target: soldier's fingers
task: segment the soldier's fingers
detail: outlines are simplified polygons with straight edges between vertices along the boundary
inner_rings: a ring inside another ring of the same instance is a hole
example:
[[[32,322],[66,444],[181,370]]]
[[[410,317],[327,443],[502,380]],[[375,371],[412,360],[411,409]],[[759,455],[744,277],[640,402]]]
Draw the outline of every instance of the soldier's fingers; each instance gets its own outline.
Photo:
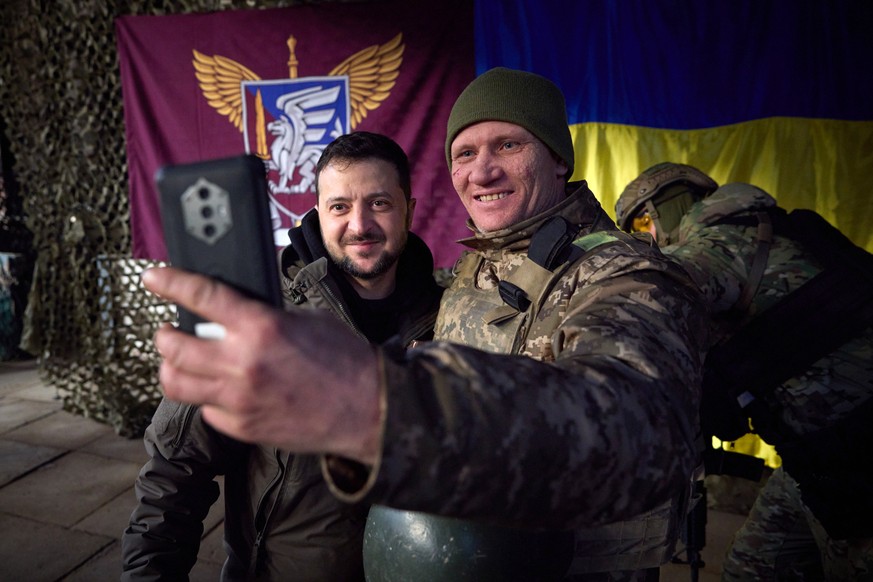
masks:
[[[264,306],[258,302],[245,298],[230,287],[212,278],[169,267],[157,267],[146,270],[142,276],[142,282],[148,290],[163,298],[199,315],[205,319],[219,324],[229,329],[235,321],[245,321],[247,317],[263,310]]]
[[[185,371],[186,373],[209,377],[217,377],[229,372],[230,361],[224,355],[225,346],[221,342],[205,339],[200,339],[189,334],[178,330],[167,324],[157,331],[154,338],[155,346],[164,361],[164,365]]]
[[[209,340],[198,340],[183,332],[173,331],[165,334],[163,329],[159,334],[164,338],[169,338],[164,345],[168,346],[169,354],[162,362],[159,373],[159,380],[165,396],[171,400],[198,405],[211,405],[226,406],[228,381],[208,367],[190,365],[190,354],[199,350],[178,349],[183,344],[188,342],[175,343],[175,339],[188,340],[195,342],[209,343]],[[188,358],[187,362],[179,358],[179,354],[184,354],[183,358]]]

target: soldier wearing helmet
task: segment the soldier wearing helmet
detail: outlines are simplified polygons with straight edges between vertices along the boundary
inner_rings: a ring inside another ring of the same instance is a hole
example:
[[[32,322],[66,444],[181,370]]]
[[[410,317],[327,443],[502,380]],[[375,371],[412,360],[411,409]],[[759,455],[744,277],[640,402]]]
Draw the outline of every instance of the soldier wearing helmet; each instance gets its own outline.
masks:
[[[701,287],[712,314],[708,368],[729,375],[731,370],[753,370],[732,376],[723,401],[706,380],[703,389],[702,424],[729,441],[748,431],[749,425],[775,447],[783,462],[764,486],[745,524],[737,533],[723,567],[723,580],[825,579],[830,580],[869,579],[873,570],[873,510],[867,477],[873,470],[868,452],[873,440],[873,367],[873,328],[871,322],[873,287],[873,259],[810,210],[786,213],[768,193],[748,183],[731,183],[719,187],[709,176],[689,165],[666,162],[650,167],[624,189],[616,205],[617,222],[624,231],[649,231],[667,255],[678,261]],[[737,409],[742,430],[733,434],[718,434],[733,427],[722,418],[730,405]]]
[[[664,162],[653,166],[645,171],[627,186],[616,203],[616,220],[619,227],[627,232],[649,232],[662,246],[676,242],[680,220],[694,203],[714,192],[719,186],[714,180],[696,168],[684,164]]]

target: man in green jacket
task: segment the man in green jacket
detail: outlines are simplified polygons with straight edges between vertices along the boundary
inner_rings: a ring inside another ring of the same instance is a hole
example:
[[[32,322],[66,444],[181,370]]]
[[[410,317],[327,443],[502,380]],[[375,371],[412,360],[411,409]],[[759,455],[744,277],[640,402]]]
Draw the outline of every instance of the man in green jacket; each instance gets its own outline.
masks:
[[[322,471],[335,496],[349,502],[369,502],[400,511],[398,540],[412,542],[399,548],[399,560],[379,557],[380,539],[368,575],[374,579],[606,579],[652,579],[670,552],[670,539],[681,513],[668,508],[687,491],[699,459],[697,414],[705,316],[695,285],[657,247],[619,231],[583,182],[567,183],[575,163],[563,96],[555,85],[539,75],[496,68],[478,77],[459,97],[449,121],[446,152],[455,189],[469,213],[473,236],[463,242],[472,250],[456,265],[456,277],[441,306],[436,340],[403,353],[358,342],[322,316],[279,312],[245,300],[217,282],[167,269],[149,271],[144,278],[149,289],[186,306],[196,295],[210,294],[200,312],[272,353],[240,358],[214,370],[204,364],[237,352],[236,340],[207,343],[167,330],[158,331],[156,343],[163,356],[162,375],[167,396],[204,404],[204,417],[220,430],[249,441],[272,442],[291,449],[322,454]],[[447,544],[463,532],[471,551],[457,552]],[[228,308],[244,315],[248,330],[222,315]],[[541,532],[543,543],[530,543],[532,530]],[[354,377],[364,390],[346,389]],[[326,342],[312,351],[313,335]],[[375,535],[392,526],[374,523]],[[569,553],[551,553],[556,544]],[[441,518],[456,518],[443,528]],[[510,548],[501,542],[522,540]]]
[[[315,456],[295,454],[275,447],[247,445],[215,431],[204,422],[198,407],[164,399],[144,437],[150,458],[135,483],[139,503],[123,536],[124,580],[177,580],[190,571],[196,560],[205,516],[218,497],[217,475],[224,475],[226,561],[222,573],[222,580],[293,580],[298,581],[363,580],[361,551],[367,504],[343,504],[328,491]],[[339,137],[325,149],[316,169],[317,204],[290,233],[291,245],[282,251],[282,282],[287,307],[326,310],[362,341],[382,343],[390,340],[401,347],[421,339],[430,339],[442,289],[433,280],[433,259],[425,243],[410,231],[415,200],[411,196],[409,163],[401,147],[385,136],[360,131]]]

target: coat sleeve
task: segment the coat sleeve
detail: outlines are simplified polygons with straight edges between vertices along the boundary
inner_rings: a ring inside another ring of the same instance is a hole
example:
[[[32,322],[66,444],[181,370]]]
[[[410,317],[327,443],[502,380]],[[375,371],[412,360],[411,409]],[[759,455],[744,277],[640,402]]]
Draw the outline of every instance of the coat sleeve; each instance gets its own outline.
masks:
[[[700,287],[713,314],[726,312],[739,300],[748,279],[751,263],[756,250],[755,234],[752,230],[748,232],[739,227],[726,225],[699,228],[694,236],[682,242],[664,248],[664,253],[681,263],[692,278]]]
[[[699,389],[706,313],[697,290],[680,268],[657,252],[648,258],[623,253],[620,246],[587,259],[570,277],[565,314],[550,338],[554,361],[545,362],[522,356],[489,353],[463,346],[437,342],[412,351],[403,358],[385,356],[385,404],[382,454],[363,490],[337,493],[399,508],[531,527],[572,528],[627,519],[664,502],[686,485],[699,459],[698,421]]]
[[[183,579],[196,562],[204,521],[211,506],[219,497],[219,487],[214,477],[225,472],[229,451],[220,437],[201,420],[199,408],[163,399],[144,435],[145,448],[150,458],[141,470],[135,484],[137,503],[122,537],[123,570],[121,581]]]

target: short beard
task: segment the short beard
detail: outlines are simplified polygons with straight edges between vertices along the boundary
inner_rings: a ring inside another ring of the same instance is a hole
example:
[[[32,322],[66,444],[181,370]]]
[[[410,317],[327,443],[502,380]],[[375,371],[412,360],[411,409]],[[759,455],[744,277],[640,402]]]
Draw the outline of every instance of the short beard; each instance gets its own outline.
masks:
[[[330,257],[333,262],[341,271],[350,276],[357,279],[366,280],[374,279],[386,273],[399,259],[399,253],[395,254],[384,252],[370,270],[361,270],[354,264],[351,258],[347,256],[341,257],[336,257],[331,254]]]

